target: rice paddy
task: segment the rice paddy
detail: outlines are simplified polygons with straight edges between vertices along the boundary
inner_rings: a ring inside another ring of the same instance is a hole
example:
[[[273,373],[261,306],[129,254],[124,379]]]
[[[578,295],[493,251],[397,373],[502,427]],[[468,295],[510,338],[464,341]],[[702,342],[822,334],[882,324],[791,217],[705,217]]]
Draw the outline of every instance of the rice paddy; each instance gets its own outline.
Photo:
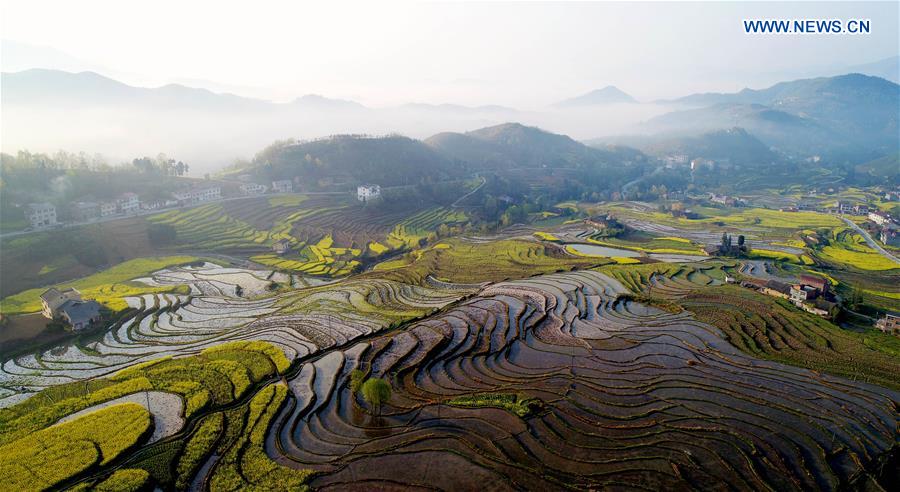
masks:
[[[727,276],[773,278],[805,268],[798,253],[770,249],[777,257],[796,256],[796,264],[697,257],[698,237],[656,234],[620,240],[594,239],[580,222],[542,233],[521,225],[494,236],[433,237],[440,226],[458,227],[467,216],[442,207],[329,230],[320,226],[316,214],[347,214],[352,205],[280,195],[274,203],[240,207],[230,202],[164,214],[154,219],[172,225],[190,243],[203,239],[211,251],[241,251],[261,268],[233,268],[191,258],[132,264],[84,284],[129,286],[116,298],[131,310],[101,334],[6,359],[0,367],[0,469],[19,488],[271,490],[364,490],[405,488],[521,490],[596,489],[876,490],[889,488],[883,465],[897,446],[900,352],[879,333],[851,333],[792,305],[725,282]],[[359,387],[377,377],[390,387],[389,397],[376,406]],[[632,253],[633,257],[587,254],[572,248],[574,243]],[[286,238],[292,248],[284,255],[269,253],[270,242]],[[69,445],[38,446],[59,438],[60,427],[77,438]],[[874,282],[868,290],[891,293],[890,287]],[[862,254],[864,245],[854,242],[845,249]],[[342,277],[313,283],[309,276]],[[46,472],[37,462],[58,464]],[[68,429],[95,428],[93,435]]]

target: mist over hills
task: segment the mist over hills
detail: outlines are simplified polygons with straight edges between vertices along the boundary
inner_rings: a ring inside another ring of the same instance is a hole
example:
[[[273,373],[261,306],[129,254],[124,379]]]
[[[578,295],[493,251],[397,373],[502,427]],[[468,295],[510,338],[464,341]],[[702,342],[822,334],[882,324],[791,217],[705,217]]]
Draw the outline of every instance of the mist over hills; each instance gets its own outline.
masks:
[[[511,168],[543,165],[590,166],[600,162],[638,158],[618,150],[590,148],[560,133],[591,141],[592,145],[625,144],[657,156],[691,147],[707,158],[712,151],[722,159],[771,161],[771,151],[782,157],[801,159],[813,155],[858,165],[892,153],[899,147],[897,109],[900,105],[900,85],[878,77],[856,74],[788,81],[760,90],[747,89],[734,93],[695,94],[658,104],[641,104],[612,85],[568,100],[546,109],[525,111],[497,105],[467,106],[452,104],[409,103],[385,108],[371,108],[357,102],[310,94],[282,104],[174,84],[153,88],[134,87],[92,72],[69,73],[56,70],[36,69],[3,74],[0,101],[3,106],[4,153],[24,149],[51,152],[59,148],[103,153],[114,159],[129,160],[137,155],[155,155],[161,151],[192,163],[192,169],[205,172],[220,169],[240,157],[247,158],[277,139],[354,134],[379,135],[401,134],[424,140],[421,144],[446,159],[478,166]],[[732,132],[734,128],[744,129],[745,135]],[[537,133],[533,126],[549,130]],[[503,124],[515,120],[521,125]]]
[[[848,74],[835,77],[824,77],[780,83],[763,90],[746,89],[733,94],[694,94],[671,102],[691,109],[681,109],[652,118],[643,125],[643,133],[672,136],[684,136],[735,127],[743,128],[766,144],[786,154],[799,157],[814,154],[852,162],[863,162],[896,150],[900,144],[897,109],[900,105],[900,86],[885,79],[859,74]]]

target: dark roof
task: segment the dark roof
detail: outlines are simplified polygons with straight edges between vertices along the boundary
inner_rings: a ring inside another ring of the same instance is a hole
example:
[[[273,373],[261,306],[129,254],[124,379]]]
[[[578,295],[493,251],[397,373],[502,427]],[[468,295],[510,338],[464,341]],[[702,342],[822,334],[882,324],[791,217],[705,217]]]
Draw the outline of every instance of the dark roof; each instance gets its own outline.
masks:
[[[64,314],[67,319],[73,324],[89,322],[100,314],[100,304],[93,300],[87,301],[79,301],[69,300],[60,306],[60,312]]]
[[[818,287],[823,288],[828,285],[828,281],[824,278],[818,276],[810,275],[800,275],[800,282],[804,284]]]
[[[771,289],[782,293],[786,293],[786,294],[790,292],[790,285],[776,280],[768,280],[765,286]]]

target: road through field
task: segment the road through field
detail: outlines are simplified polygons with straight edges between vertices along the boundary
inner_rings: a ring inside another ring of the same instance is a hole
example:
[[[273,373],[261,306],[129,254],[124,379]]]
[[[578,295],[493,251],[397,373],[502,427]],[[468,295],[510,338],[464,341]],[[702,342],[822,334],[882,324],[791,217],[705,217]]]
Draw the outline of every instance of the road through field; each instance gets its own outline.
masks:
[[[874,241],[874,239],[864,230],[852,221],[844,217],[840,217],[844,222],[862,236],[868,245],[877,251],[885,257],[900,265],[900,259],[890,253]]]

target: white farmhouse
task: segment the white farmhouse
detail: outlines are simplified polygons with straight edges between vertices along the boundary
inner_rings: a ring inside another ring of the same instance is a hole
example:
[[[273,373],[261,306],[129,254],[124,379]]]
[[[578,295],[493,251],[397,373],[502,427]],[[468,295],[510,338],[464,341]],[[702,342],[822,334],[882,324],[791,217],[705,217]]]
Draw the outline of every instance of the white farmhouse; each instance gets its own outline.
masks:
[[[256,183],[246,183],[239,186],[243,195],[249,196],[254,195],[263,194],[268,191],[268,186]]]
[[[359,201],[366,202],[376,199],[381,198],[381,189],[379,185],[366,184],[358,186],[357,191],[357,197]]]
[[[114,215],[117,213],[117,202],[102,202],[100,205],[100,217],[106,217]]]
[[[40,203],[32,203],[28,205],[27,212],[27,216],[32,228],[48,227],[56,224],[57,222],[56,209],[54,205],[46,202]]]
[[[217,186],[213,186],[209,187],[197,187],[179,191],[173,192],[173,196],[180,204],[192,204],[209,201],[217,200],[221,198],[221,187]]]
[[[122,194],[117,198],[116,203],[119,213],[128,215],[129,214],[137,213],[140,209],[140,202],[137,194],[131,192],[127,192]]]
[[[291,180],[278,180],[272,182],[272,191],[275,193],[288,193],[292,192],[293,188],[293,184]]]

